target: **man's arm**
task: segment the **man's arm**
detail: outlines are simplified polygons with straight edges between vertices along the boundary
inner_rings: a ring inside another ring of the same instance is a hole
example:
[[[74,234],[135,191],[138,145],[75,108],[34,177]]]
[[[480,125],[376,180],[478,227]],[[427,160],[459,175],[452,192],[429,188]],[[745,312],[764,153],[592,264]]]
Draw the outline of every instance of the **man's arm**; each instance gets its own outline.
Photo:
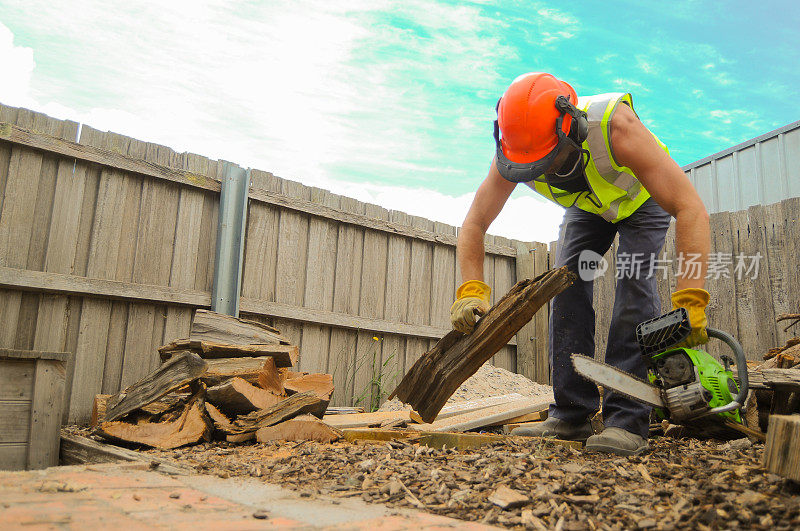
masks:
[[[677,277],[676,292],[688,288],[703,288],[710,248],[710,237],[709,216],[702,201],[692,184],[678,165],[656,142],[652,135],[628,106],[623,104],[619,106],[612,119],[611,128],[611,138],[615,158],[619,164],[630,168],[658,204],[665,210],[676,218],[676,252],[688,259],[699,255],[700,271],[690,276],[685,272]]]
[[[493,159],[488,175],[478,189],[458,235],[457,254],[463,281],[474,280],[483,280],[484,244],[484,238],[489,226],[494,220],[502,209],[517,184],[506,180],[499,174]]]

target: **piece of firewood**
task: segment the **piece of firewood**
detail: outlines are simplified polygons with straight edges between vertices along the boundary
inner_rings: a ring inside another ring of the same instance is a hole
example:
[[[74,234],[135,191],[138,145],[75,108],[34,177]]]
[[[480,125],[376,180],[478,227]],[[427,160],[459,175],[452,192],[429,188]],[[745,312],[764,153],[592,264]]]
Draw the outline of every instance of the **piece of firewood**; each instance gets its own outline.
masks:
[[[263,389],[277,396],[286,396],[286,392],[284,386],[286,378],[286,372],[282,370],[278,369],[273,358],[267,358],[264,364],[258,373],[257,383]]]
[[[117,441],[141,444],[161,449],[171,449],[205,440],[210,441],[213,428],[211,420],[206,416],[202,391],[192,397],[186,405],[182,414],[176,420],[169,422],[150,422],[146,421],[136,424],[120,421],[103,422],[98,426],[97,433],[106,438]]]
[[[188,394],[170,393],[138,409],[153,416],[161,415],[176,408],[183,409],[183,406],[190,397]]]
[[[223,358],[211,359],[205,360],[208,364],[207,372],[203,375],[202,380],[208,387],[219,385],[234,377],[238,377],[243,379],[254,385],[257,385],[259,376],[270,357],[243,357],[241,358]]]
[[[107,404],[112,395],[104,394],[96,394],[93,403],[92,415],[90,421],[90,427],[94,428],[101,422],[105,420]]]
[[[225,433],[229,433],[233,430],[233,425],[230,419],[212,404],[210,402],[206,401],[204,405],[209,418],[213,421],[214,425],[218,431]]]
[[[294,377],[287,376],[284,387],[288,395],[290,394],[307,391],[314,391],[321,400],[329,400],[334,390],[333,378],[331,374],[315,373],[310,374],[304,374]]]
[[[144,378],[109,399],[106,410],[105,421],[113,421],[119,419],[131,412],[144,406],[197,379],[205,373],[207,368],[207,363],[193,352],[184,352],[175,356]]]
[[[339,440],[342,436],[341,431],[331,427],[314,416],[308,415],[301,415],[291,419],[272,426],[263,427],[256,431],[256,438],[258,442],[264,442],[280,440],[291,441],[313,441],[325,443],[330,443]]]
[[[168,360],[174,353],[187,350],[194,352],[204,359],[247,357],[258,357],[269,356],[274,357],[277,367],[291,367],[296,363],[299,357],[299,348],[293,345],[269,344],[233,345],[188,339],[179,339],[158,348],[162,360]]]
[[[763,458],[764,467],[770,472],[795,481],[800,481],[800,415],[770,415]]]
[[[254,321],[234,317],[207,310],[196,310],[192,323],[189,338],[216,343],[236,345],[265,344],[290,344],[289,340],[276,329],[265,324]]]
[[[568,287],[576,276],[565,267],[544,273],[532,280],[527,279],[519,282],[479,320],[473,332],[467,335],[454,330],[449,333],[436,344],[433,349],[424,354],[411,368],[389,398],[396,396],[402,401],[412,406],[425,422],[432,422],[448,399],[465,380],[471,376],[489,359],[505,345],[533,317],[534,313],[556,295]]]
[[[307,391],[302,393],[298,393],[282,400],[273,406],[263,410],[258,410],[246,415],[241,415],[234,420],[233,434],[240,433],[254,432],[263,427],[270,426],[302,414],[308,413],[320,418],[324,415],[328,402],[320,399],[313,391]]]
[[[240,415],[249,413],[259,409],[266,409],[280,402],[282,398],[251,384],[240,378],[232,378],[224,383],[207,389],[207,400],[225,412],[234,415]]]
[[[788,369],[773,368],[769,369],[751,370],[748,373],[749,385],[751,389],[772,389],[795,390],[800,390],[800,369]]]

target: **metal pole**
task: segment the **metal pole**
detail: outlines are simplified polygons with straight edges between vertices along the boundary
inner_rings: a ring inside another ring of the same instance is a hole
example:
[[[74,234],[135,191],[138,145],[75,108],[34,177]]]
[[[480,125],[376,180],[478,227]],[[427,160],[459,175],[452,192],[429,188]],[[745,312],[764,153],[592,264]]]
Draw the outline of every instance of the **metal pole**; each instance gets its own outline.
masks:
[[[216,254],[212,294],[212,311],[238,317],[246,220],[247,213],[250,172],[234,164],[225,162],[224,166],[219,209]]]

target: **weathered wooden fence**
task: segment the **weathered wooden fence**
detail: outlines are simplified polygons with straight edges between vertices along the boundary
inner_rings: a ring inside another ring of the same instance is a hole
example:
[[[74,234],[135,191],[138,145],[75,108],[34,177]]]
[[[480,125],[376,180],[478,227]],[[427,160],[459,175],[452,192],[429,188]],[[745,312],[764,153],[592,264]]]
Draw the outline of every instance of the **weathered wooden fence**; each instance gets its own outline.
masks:
[[[785,332],[786,323],[776,323],[776,317],[782,313],[800,313],[800,198],[792,198],[768,206],[756,205],[742,211],[711,214],[712,252],[706,288],[712,296],[707,313],[710,326],[727,331],[739,339],[749,359],[760,360],[769,348],[783,344],[789,338],[800,335],[800,326]],[[613,294],[616,283],[615,275],[607,274],[596,281],[595,294],[595,305],[597,317],[597,351],[600,356],[604,355],[613,302]],[[669,231],[659,264],[665,268],[657,273],[663,311],[671,310],[669,295],[675,288],[675,276],[681,263],[676,259],[674,223]],[[715,341],[710,344],[709,352],[722,353],[729,349]],[[616,259],[616,244],[605,257],[613,264]]]
[[[210,307],[223,163],[84,126],[76,144],[77,124],[21,109],[0,106],[0,347],[73,352],[68,368],[66,421],[86,421],[94,394],[114,392],[142,377],[159,363],[156,347],[171,339],[187,336],[194,308]],[[249,195],[240,308],[249,317],[275,325],[301,347],[300,370],[332,372],[336,380],[335,404],[374,403],[391,390],[396,380],[434,341],[449,331],[449,307],[460,278],[455,259],[456,228],[385,209],[253,170]],[[547,246],[487,236],[485,272],[496,296],[502,295],[520,275],[533,276],[548,268]],[[525,360],[545,360],[532,352],[545,347],[546,316],[541,315],[521,333]],[[516,340],[493,358],[495,365],[517,371]],[[528,374],[546,379],[547,368],[531,361],[519,363]]]
[[[155,348],[169,340],[188,335],[193,309],[210,307],[223,163],[84,126],[76,144],[77,124],[21,109],[0,106],[0,347],[73,352],[67,371],[65,421],[85,422],[95,393],[112,393],[144,376],[160,362]],[[334,403],[371,405],[390,392],[397,380],[430,345],[449,330],[449,307],[460,279],[455,256],[456,228],[358,201],[252,169],[247,217],[240,309],[246,316],[274,325],[300,346],[300,370],[332,372],[336,385]],[[780,204],[711,216],[716,252],[762,254],[761,273],[755,280],[724,278],[710,281],[712,294],[711,323],[738,335],[753,359],[788,336],[774,321],[775,314],[798,309],[798,198]],[[487,235],[485,275],[497,298],[519,278],[536,276],[551,266],[554,244],[526,243]],[[547,355],[547,312],[541,311],[492,362],[545,383],[550,379]],[[615,276],[608,274],[596,282],[598,352],[604,351]],[[662,298],[667,303],[672,277],[661,284]],[[671,235],[665,257],[674,255]]]

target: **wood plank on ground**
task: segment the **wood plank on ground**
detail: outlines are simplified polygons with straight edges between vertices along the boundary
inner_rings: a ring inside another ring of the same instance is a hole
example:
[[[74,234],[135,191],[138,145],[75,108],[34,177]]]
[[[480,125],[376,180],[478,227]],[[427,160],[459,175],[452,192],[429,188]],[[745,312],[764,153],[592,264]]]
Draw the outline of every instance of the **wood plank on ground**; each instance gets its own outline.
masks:
[[[522,394],[516,393],[508,394],[478,399],[453,403],[442,407],[435,420],[442,420],[457,415],[466,413],[519,400],[524,398]],[[424,423],[420,415],[414,411],[410,411],[412,421],[422,424]]]
[[[535,279],[520,281],[494,306],[479,321],[473,333],[466,335],[454,330],[439,341],[435,347],[418,360],[406,375],[390,397],[396,396],[420,413],[423,420],[432,421],[455,390],[498,350],[503,347],[534,314],[553,297],[572,283],[574,275],[565,267],[546,273]]]
[[[448,432],[457,432],[489,426],[496,423],[530,413],[547,409],[552,402],[551,398],[527,398],[520,400],[455,416],[427,424],[413,425],[409,428],[421,431]]]
[[[157,463],[160,471],[175,475],[179,474],[196,473],[193,469],[186,468],[169,460],[93,440],[86,437],[63,433],[61,437],[60,452],[60,464],[65,466],[74,465],[125,462]]]
[[[387,422],[398,421],[406,421],[409,423],[413,422],[409,411],[389,411],[381,412],[331,415],[325,415],[322,420],[330,426],[341,429],[352,428],[363,428],[375,426],[379,426]]]

